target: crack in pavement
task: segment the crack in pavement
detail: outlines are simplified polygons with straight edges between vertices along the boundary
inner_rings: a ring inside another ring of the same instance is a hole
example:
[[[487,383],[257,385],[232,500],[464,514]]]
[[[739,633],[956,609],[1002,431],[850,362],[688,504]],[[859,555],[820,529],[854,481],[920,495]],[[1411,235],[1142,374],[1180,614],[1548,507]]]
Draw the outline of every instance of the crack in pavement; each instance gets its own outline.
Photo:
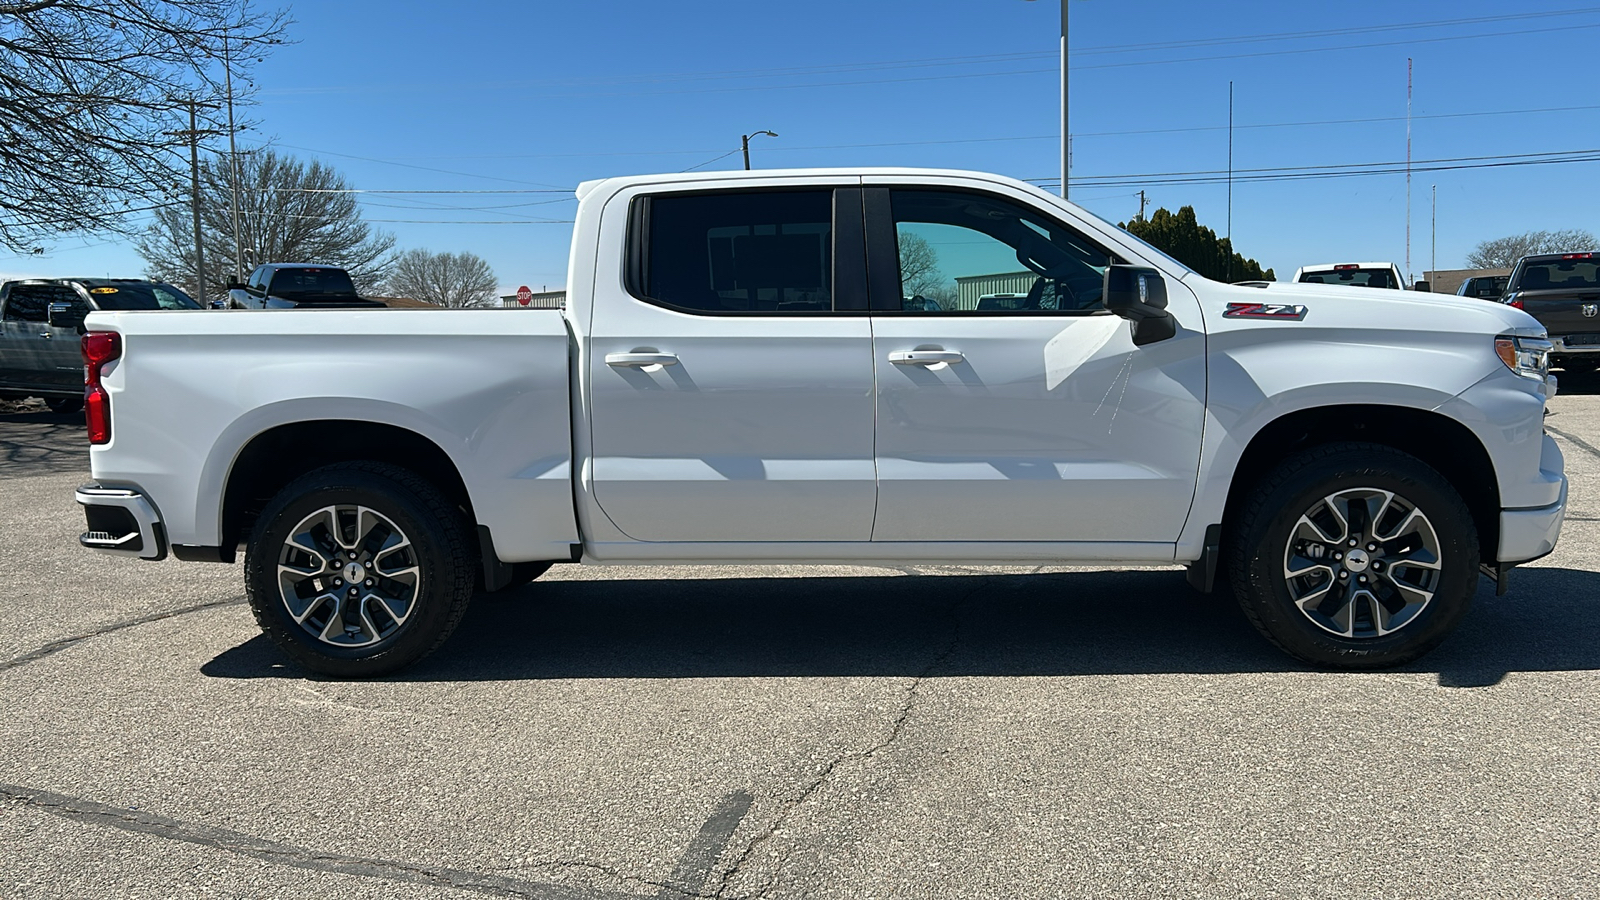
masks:
[[[781,801],[783,806],[772,822],[750,840],[734,863],[722,873],[719,885],[713,896],[719,900],[725,897],[730,883],[758,848],[778,832],[796,811],[831,779],[835,770],[845,763],[869,759],[895,742],[903,733],[925,680],[958,649],[962,636],[959,610],[986,587],[979,585],[954,601],[946,609],[946,615],[957,618],[946,646],[910,681],[898,714],[885,738],[867,749],[843,753],[828,763],[797,797]],[[777,872],[754,893],[746,896],[743,900],[763,898],[781,876],[781,860]]]
[[[1600,457],[1600,450],[1582,439],[1553,427],[1546,423],[1544,429],[1580,447],[1596,457]]]
[[[245,602],[244,596],[240,595],[229,599],[205,602],[112,623],[85,633],[56,640],[21,655],[0,661],[0,672],[19,667],[57,653],[90,639],[141,625],[215,608],[241,604]]]
[[[115,807],[79,798],[8,784],[0,784],[0,796],[20,805],[72,820],[216,849],[277,864],[318,871],[463,890],[491,896],[548,900],[642,900],[644,895],[540,882],[460,869],[314,851],[226,829],[189,823],[143,811]],[[560,860],[527,864],[593,869],[623,880],[630,880],[659,889],[654,898],[707,897],[699,891],[751,803],[751,794],[737,790],[725,798],[688,846],[667,882],[653,882],[598,864]]]

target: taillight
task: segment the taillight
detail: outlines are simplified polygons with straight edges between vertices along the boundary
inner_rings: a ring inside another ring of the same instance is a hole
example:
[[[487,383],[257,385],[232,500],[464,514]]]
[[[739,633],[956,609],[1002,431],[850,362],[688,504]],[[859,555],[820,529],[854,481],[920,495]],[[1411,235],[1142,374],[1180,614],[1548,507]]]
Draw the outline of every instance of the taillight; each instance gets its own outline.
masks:
[[[88,332],[83,336],[81,344],[85,367],[85,398],[84,402],[87,427],[90,443],[96,445],[109,443],[111,438],[110,397],[100,382],[104,366],[120,357],[122,348],[119,334],[115,332]]]

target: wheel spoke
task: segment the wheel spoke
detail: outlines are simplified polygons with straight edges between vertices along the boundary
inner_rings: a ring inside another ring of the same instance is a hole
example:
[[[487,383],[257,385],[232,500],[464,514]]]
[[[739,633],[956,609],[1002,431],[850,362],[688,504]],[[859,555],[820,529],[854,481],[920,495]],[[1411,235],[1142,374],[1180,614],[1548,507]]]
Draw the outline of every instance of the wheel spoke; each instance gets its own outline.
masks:
[[[370,645],[387,639],[408,621],[421,581],[421,568],[409,538],[383,512],[366,506],[345,504],[326,506],[307,515],[290,532],[279,551],[278,580],[281,599],[291,619],[311,636],[324,643],[344,647]]]
[[[1432,524],[1422,510],[1395,492],[1373,487],[1358,487],[1341,490],[1316,502],[1295,521],[1284,550],[1284,576],[1290,597],[1302,614],[1321,629],[1344,638],[1360,640],[1388,635],[1412,622],[1432,600],[1442,571],[1440,543]]]

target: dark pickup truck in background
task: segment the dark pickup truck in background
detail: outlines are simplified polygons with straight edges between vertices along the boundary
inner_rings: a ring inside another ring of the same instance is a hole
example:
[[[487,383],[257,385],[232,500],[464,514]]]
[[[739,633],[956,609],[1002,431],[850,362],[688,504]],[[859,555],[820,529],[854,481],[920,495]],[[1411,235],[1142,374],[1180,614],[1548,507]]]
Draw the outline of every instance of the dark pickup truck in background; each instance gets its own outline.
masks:
[[[1550,363],[1571,372],[1592,372],[1600,370],[1600,251],[1530,255],[1520,259],[1511,274],[1504,302],[1533,316],[1546,327],[1553,346]]]
[[[183,291],[168,284],[139,279],[63,278],[18,280],[0,284],[0,399],[16,400],[39,396],[56,412],[73,412],[82,407],[84,392],[84,366],[79,342],[84,320],[90,311],[193,310],[202,308]]]
[[[362,298],[357,291],[350,276],[344,269],[331,265],[296,263],[269,263],[256,267],[243,285],[230,280],[226,307],[238,309],[355,308],[382,308],[384,303]]]

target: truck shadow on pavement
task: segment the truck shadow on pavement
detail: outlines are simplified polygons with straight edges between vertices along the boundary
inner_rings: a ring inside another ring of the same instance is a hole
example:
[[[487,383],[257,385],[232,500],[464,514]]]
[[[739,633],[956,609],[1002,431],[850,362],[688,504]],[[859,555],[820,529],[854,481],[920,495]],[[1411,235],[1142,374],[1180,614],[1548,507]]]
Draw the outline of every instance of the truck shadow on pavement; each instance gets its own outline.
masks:
[[[1206,597],[1189,591],[1176,571],[1109,571],[1022,575],[539,581],[508,593],[479,596],[455,635],[434,655],[394,677],[406,681],[528,680],[594,678],[1033,676],[1260,673],[1310,671],[1259,637],[1224,591]],[[1511,595],[1499,598],[1483,587],[1464,623],[1441,648],[1399,672],[1436,673],[1441,687],[1492,687],[1514,671],[1600,670],[1600,573],[1554,568],[1517,570]],[[205,675],[223,678],[306,677],[262,635],[219,654],[201,668]]]

